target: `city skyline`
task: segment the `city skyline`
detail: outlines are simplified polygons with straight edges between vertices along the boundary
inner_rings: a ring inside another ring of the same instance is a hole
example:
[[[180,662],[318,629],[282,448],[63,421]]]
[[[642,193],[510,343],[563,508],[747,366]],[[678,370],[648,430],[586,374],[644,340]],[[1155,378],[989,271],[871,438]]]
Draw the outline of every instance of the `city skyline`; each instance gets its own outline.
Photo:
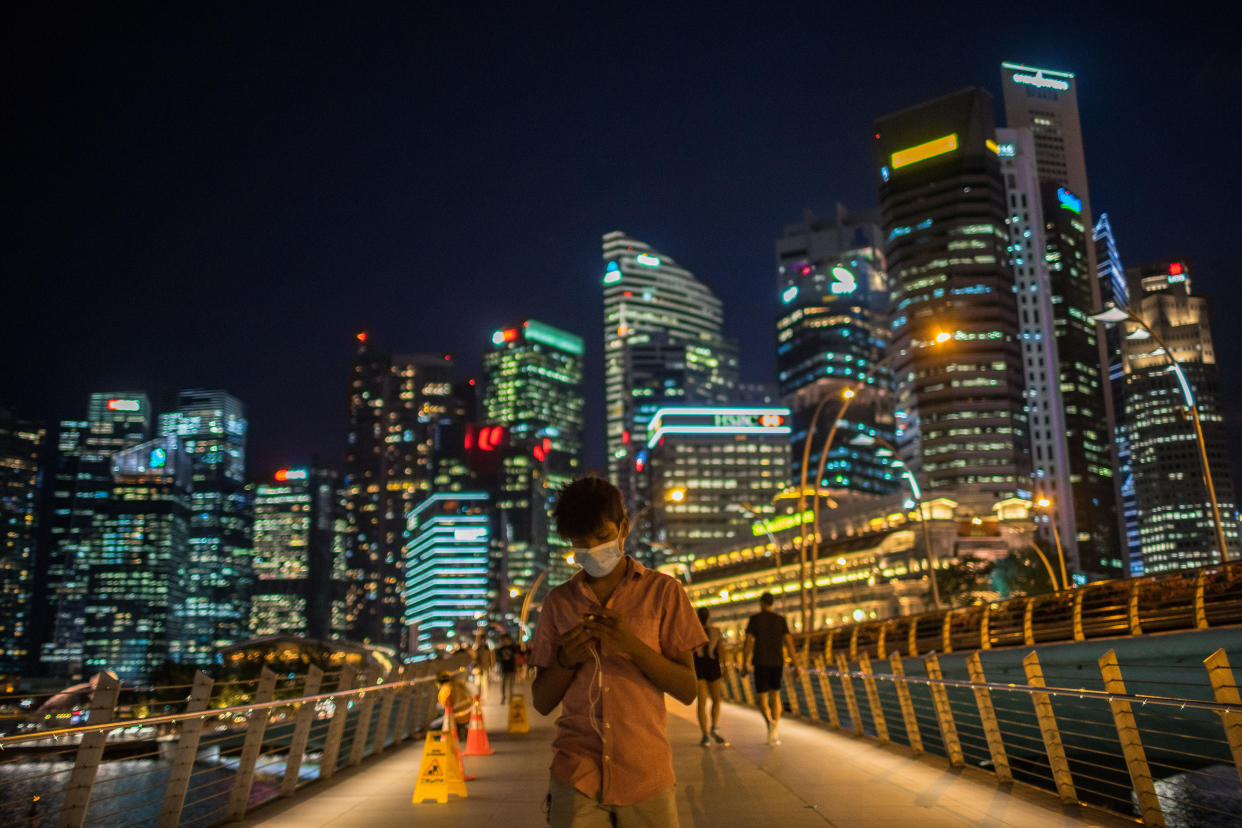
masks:
[[[392,100],[363,96],[358,84],[397,57],[385,40],[372,60],[358,56],[380,21],[360,18],[344,34],[343,72],[324,92],[325,114],[309,115],[300,79],[262,69],[332,21],[309,16],[287,33],[272,35],[280,20],[258,20],[253,35],[220,33],[221,21],[206,20],[186,53],[213,66],[223,57],[211,37],[232,45],[242,58],[236,72],[198,77],[193,60],[174,54],[157,18],[110,40],[149,46],[149,62],[127,63],[80,46],[93,21],[58,22],[56,46],[48,48],[46,21],[29,21],[36,35],[18,56],[33,79],[19,90],[17,110],[39,115],[22,119],[17,195],[23,205],[16,265],[27,281],[16,293],[18,311],[44,323],[39,337],[8,328],[13,365],[0,395],[22,415],[52,422],[76,415],[77,400],[102,387],[226,387],[250,405],[253,470],[338,458],[345,430],[337,378],[348,363],[352,332],[365,328],[398,351],[453,349],[472,372],[491,331],[520,312],[587,337],[587,469],[602,465],[601,355],[583,318],[599,299],[598,234],[620,226],[672,255],[723,298],[726,334],[740,339],[744,380],[772,378],[772,322],[780,301],[770,288],[771,237],[808,207],[826,213],[837,200],[861,209],[875,206],[867,149],[871,119],[970,84],[983,84],[999,102],[996,67],[1005,60],[1073,72],[1084,81],[1080,101],[1095,213],[1109,212],[1125,261],[1184,258],[1219,317],[1239,312],[1239,298],[1227,291],[1227,186],[1238,161],[1223,151],[1235,113],[1211,106],[1235,75],[1213,30],[1180,65],[1153,70],[1126,57],[1169,36],[1151,24],[1092,21],[1089,13],[1071,28],[1050,17],[1002,16],[957,35],[942,20],[906,21],[930,34],[918,74],[883,65],[863,71],[844,56],[796,50],[755,63],[734,57],[711,63],[692,18],[655,18],[609,36],[635,45],[634,75],[623,82],[660,117],[620,114],[613,129],[645,136],[633,148],[597,132],[544,182],[534,175],[549,163],[540,136],[558,135],[550,150],[564,154],[563,138],[587,133],[551,116],[555,99],[539,97],[524,107],[486,97],[462,119],[434,122],[463,147],[450,155],[449,177],[433,175],[429,161],[443,145]],[[795,31],[825,13],[800,7],[711,23],[713,39],[733,46]],[[854,92],[847,99],[830,83],[822,103],[800,104],[796,119],[782,113],[790,78],[812,60],[826,61]],[[538,53],[513,71],[534,83],[606,44],[586,36],[591,20],[557,20],[570,42],[564,55]],[[485,66],[448,77],[440,90],[416,84],[415,97],[438,112],[491,76]],[[434,309],[456,300],[429,280],[437,272],[471,286],[470,319],[440,320]],[[584,96],[603,69],[588,58],[583,78],[566,89],[585,121],[606,103]],[[145,348],[139,326],[175,310],[185,335]],[[482,151],[472,135],[493,117],[514,125],[503,151]],[[217,296],[235,296],[236,339],[209,333],[223,308]],[[384,149],[344,186],[364,131]],[[481,222],[499,232],[464,254],[456,239]],[[507,273],[529,288],[528,304],[504,308]],[[490,196],[469,220],[448,198],[447,177],[464,208],[472,191]],[[519,200],[545,205],[548,185],[568,193],[566,206],[514,211]],[[1178,128],[1129,133],[1141,113]],[[507,37],[484,31],[477,36],[503,53],[525,29]],[[1169,145],[1173,131],[1206,143],[1192,154]],[[99,83],[120,83],[128,97],[109,108]],[[389,146],[384,136],[416,138],[412,160]],[[331,127],[320,145],[299,137],[298,125]],[[1239,394],[1226,379],[1225,418],[1236,419]],[[478,150],[484,167],[462,178],[463,155]],[[1236,351],[1233,330],[1217,325],[1221,353]],[[686,42],[685,64],[662,55],[669,42]],[[414,192],[449,208],[430,220]],[[513,181],[482,178],[506,159]],[[439,21],[453,44],[466,37],[452,19]],[[836,23],[865,30],[875,20],[854,16]],[[79,77],[86,65],[102,67],[98,80]],[[276,122],[269,137],[250,124]],[[1112,41],[1095,37],[1101,27],[1117,33]],[[540,241],[517,247],[514,234]],[[241,80],[256,87],[235,97]],[[358,233],[362,216],[375,227]]]

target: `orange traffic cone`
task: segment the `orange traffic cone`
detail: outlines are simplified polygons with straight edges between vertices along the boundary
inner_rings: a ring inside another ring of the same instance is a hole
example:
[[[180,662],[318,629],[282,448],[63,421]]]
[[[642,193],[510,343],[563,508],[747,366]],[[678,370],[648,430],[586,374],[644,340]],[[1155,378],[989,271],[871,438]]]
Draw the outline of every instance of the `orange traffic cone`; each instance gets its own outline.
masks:
[[[488,736],[484,725],[479,697],[475,695],[475,702],[470,721],[466,746],[463,755],[490,755],[495,752],[490,748]]]
[[[445,721],[444,730],[451,754],[456,758],[459,768],[460,775],[464,781],[474,781],[477,777],[466,774],[462,758],[463,754],[460,742],[457,736],[456,727],[450,723],[450,717],[446,714]]]

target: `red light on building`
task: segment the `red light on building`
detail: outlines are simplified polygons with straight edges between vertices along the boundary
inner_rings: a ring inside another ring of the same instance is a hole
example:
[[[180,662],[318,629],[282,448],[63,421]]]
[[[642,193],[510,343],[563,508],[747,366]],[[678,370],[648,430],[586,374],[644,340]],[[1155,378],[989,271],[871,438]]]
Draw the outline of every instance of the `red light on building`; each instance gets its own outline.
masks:
[[[1169,265],[1169,271],[1170,275],[1181,275],[1184,270],[1183,264],[1179,262],[1175,262]]]
[[[622,442],[627,444],[631,442],[631,436],[629,430],[623,430],[622,437]]]
[[[283,482],[287,481],[288,477],[288,469],[280,469],[275,472],[274,479],[279,482]]]
[[[635,468],[636,472],[642,472],[645,464],[642,458],[637,458],[635,461]]]
[[[518,336],[518,331],[515,329],[506,329],[502,334],[504,342],[508,342],[516,340]]]
[[[443,356],[446,361],[451,361],[452,359],[452,354],[450,353],[445,353]]]
[[[504,439],[505,431],[503,427],[495,426],[484,426],[478,430],[476,444],[479,450],[485,452],[490,452],[495,450],[500,446]]]
[[[361,331],[356,334],[356,339],[361,343],[365,343],[367,340],[367,334],[365,331]]]
[[[810,274],[812,270],[811,266],[805,264],[801,269],[801,274],[805,276]]]
[[[770,414],[768,415],[763,415],[760,420],[761,426],[774,428],[782,425],[783,421],[783,417],[779,415]]]

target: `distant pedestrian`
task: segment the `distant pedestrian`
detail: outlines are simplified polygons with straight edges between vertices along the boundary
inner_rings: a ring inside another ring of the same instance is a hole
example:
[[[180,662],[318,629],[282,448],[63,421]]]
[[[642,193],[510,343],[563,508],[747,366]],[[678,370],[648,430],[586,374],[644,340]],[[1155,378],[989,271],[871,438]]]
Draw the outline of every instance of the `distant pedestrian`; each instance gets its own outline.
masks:
[[[708,608],[702,607],[697,610],[698,618],[708,638],[708,642],[695,650],[694,662],[698,683],[698,700],[697,713],[702,735],[700,746],[707,747],[714,743],[725,747],[730,743],[719,734],[717,729],[720,711],[723,681],[720,660],[720,648],[723,643],[723,637],[719,629],[709,622],[710,613]],[[710,726],[709,732],[707,703],[709,696],[711,701]]]
[[[475,665],[477,677],[476,681],[481,705],[487,703],[491,678],[491,672],[495,662],[494,654],[485,636],[481,635],[475,649]]]
[[[743,671],[749,665],[753,667],[756,704],[767,726],[767,740],[769,745],[780,745],[778,728],[782,710],[780,693],[785,657],[787,652],[795,678],[799,671],[793,639],[784,616],[773,611],[775,600],[771,593],[765,592],[760,596],[760,612],[751,616],[746,627],[743,663]]]
[[[500,672],[502,697],[500,702],[504,704],[512,695],[517,672],[517,663],[519,652],[518,646],[514,643],[511,635],[506,633],[502,635],[501,644],[496,653],[496,657]]]

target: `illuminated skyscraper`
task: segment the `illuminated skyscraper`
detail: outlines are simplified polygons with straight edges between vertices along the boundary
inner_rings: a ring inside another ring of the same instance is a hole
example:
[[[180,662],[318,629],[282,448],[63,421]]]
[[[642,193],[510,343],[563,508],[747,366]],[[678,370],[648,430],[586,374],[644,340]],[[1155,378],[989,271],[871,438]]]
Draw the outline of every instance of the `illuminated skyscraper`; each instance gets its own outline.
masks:
[[[254,587],[251,597],[250,620],[252,637],[285,634],[323,639],[333,637],[332,618],[343,616],[344,585],[339,576],[344,572],[338,569],[336,525],[340,513],[336,472],[330,469],[301,467],[276,470],[271,482],[257,485],[254,502]]]
[[[44,445],[47,430],[40,424],[20,417],[0,406],[0,675],[20,675],[32,668],[32,646],[36,643],[32,620],[36,591],[36,535],[39,517],[38,510],[45,466]]]
[[[1193,422],[1187,411],[1180,377],[1170,370],[1169,357],[1148,338],[1125,338],[1125,409],[1137,501],[1143,566],[1146,573],[1212,564],[1221,560]],[[1207,298],[1191,293],[1191,268],[1183,260],[1163,260],[1126,269],[1132,310],[1169,347],[1196,402],[1230,559],[1237,560],[1239,549],[1235,491],[1229,465],[1225,427],[1220,406],[1219,374],[1214,351]]]
[[[418,660],[427,659],[434,651],[456,646],[459,641],[471,642],[487,613],[490,597],[488,593],[491,516],[489,512],[489,497],[485,492],[462,492],[432,494],[409,514],[409,540],[404,550],[404,621],[409,639],[409,652]]]
[[[83,676],[83,629],[90,568],[101,547],[94,526],[113,489],[112,455],[147,440],[152,415],[146,393],[101,392],[90,395],[87,420],[61,421],[58,439],[58,463],[50,503],[47,577],[51,628],[40,657],[50,675],[72,680]]]
[[[182,610],[184,637],[176,654],[181,661],[199,664],[209,664],[217,650],[248,638],[250,591],[253,583],[251,525],[253,508],[245,485],[247,423],[242,402],[224,390],[185,389],[170,397],[160,417],[160,435],[175,436],[193,463],[193,483],[191,496],[190,557],[185,602]]]
[[[1082,200],[1062,185],[1038,181],[1033,134],[1029,129],[1000,129],[997,134],[1009,208],[1010,260],[1016,279],[1033,473],[1031,487],[1037,495],[1050,498],[1068,571],[1090,578],[1117,577],[1123,574],[1125,556],[1118,551],[1115,498],[1104,383],[1100,371],[1096,323],[1090,322],[1095,276],[1089,265],[1087,230],[1081,218]],[[1055,544],[1050,525],[1041,526],[1049,549]]]
[[[808,212],[804,222],[787,227],[776,247],[781,312],[777,322],[777,369],[783,403],[793,411],[792,474],[795,484],[801,479],[801,466],[810,416],[825,397],[831,398],[821,413],[807,462],[810,470],[818,469],[824,438],[843,401],[842,393],[866,379],[839,425],[824,470],[820,486],[883,494],[897,488],[889,465],[878,461],[873,450],[850,443],[861,434],[891,442],[895,439],[890,372],[880,365],[888,342],[888,286],[878,212],[851,213],[839,204],[834,219],[825,219]],[[808,481],[813,484],[813,471],[808,471]]]
[[[981,89],[965,89],[884,117],[876,122],[876,162],[891,289],[893,369],[899,409],[907,419],[897,439],[904,460],[928,490],[956,498],[964,509],[988,515],[997,501],[1029,489],[1023,366],[1020,352],[1014,275],[1009,266],[1005,192],[997,151],[991,97]]]
[[[484,417],[488,426],[501,428],[506,434],[497,478],[495,506],[503,555],[496,585],[507,593],[512,586],[524,592],[541,572],[545,572],[554,553],[568,546],[552,529],[550,515],[556,492],[571,481],[580,469],[584,404],[582,384],[584,344],[580,337],[530,318],[512,327],[496,331],[492,338],[493,350],[484,353]]]
[[[348,529],[346,556],[348,638],[363,642],[400,648],[403,638],[404,546],[407,540],[406,515],[437,488],[460,488],[459,472],[464,473],[464,440],[468,411],[454,385],[454,364],[450,354],[391,355],[369,343],[365,332],[357,335],[348,400],[349,420],[343,482]]]
[[[736,344],[722,335],[723,306],[712,290],[667,256],[619,231],[603,235],[604,336],[606,443],[610,475],[633,500],[637,488],[632,475],[638,449],[646,442],[648,421],[657,409],[666,405],[723,404],[730,399],[738,372]]]

